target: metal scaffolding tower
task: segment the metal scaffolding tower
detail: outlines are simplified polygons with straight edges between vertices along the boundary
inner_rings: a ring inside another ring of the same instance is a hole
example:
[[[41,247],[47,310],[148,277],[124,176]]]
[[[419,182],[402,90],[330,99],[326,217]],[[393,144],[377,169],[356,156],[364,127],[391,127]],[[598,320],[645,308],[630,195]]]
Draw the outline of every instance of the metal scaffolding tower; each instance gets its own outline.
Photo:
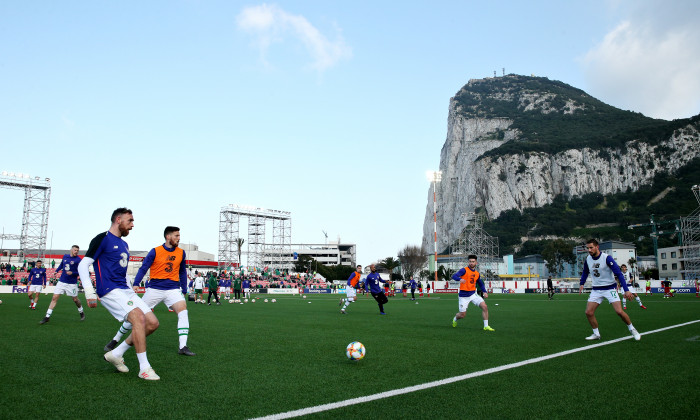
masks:
[[[2,240],[20,240],[20,253],[24,256],[35,256],[42,259],[45,255],[47,234],[51,187],[49,178],[30,177],[28,174],[14,173],[3,171],[0,177],[0,187],[10,189],[21,190],[25,191],[22,225],[20,235],[12,234],[1,234]]]
[[[291,212],[272,210],[232,204],[221,208],[219,231],[219,267],[223,269],[231,269],[235,263],[241,264],[237,257],[237,240],[239,236],[239,224],[241,216],[247,217],[248,222],[247,257],[248,255],[247,266],[262,268],[265,254],[274,256],[269,268],[274,269],[280,269],[290,268],[288,260],[291,253]],[[272,243],[266,243],[266,225],[268,221],[272,221],[273,226]]]
[[[684,266],[681,272],[684,279],[689,280],[693,280],[700,277],[700,206],[689,215],[689,216],[681,218],[681,223],[682,245],[680,248],[682,256],[680,260]],[[694,185],[691,189],[699,205],[700,205],[700,185]]]
[[[468,255],[475,254],[478,258],[480,268],[479,272],[484,277],[484,281],[493,280],[498,272],[499,254],[499,244],[498,237],[490,236],[483,228],[485,217],[483,214],[472,213],[464,213],[467,221],[467,225],[462,231],[452,252],[453,255],[461,255],[464,259],[464,266],[468,263]]]

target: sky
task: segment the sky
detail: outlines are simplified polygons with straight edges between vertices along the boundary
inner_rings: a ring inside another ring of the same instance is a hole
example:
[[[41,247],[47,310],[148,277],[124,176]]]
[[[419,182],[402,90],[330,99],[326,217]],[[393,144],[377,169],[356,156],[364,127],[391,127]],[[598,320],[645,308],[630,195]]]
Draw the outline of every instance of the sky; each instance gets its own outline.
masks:
[[[135,227],[126,239],[132,251],[147,250],[162,243],[165,225],[180,226],[182,242],[197,244],[202,251],[218,254],[220,209],[230,203],[291,212],[292,243],[322,243],[326,240],[357,244],[357,262],[364,265],[397,254],[405,245],[420,245],[426,206],[433,207],[426,171],[438,169],[441,149],[446,137],[449,99],[470,80],[510,73],[541,76],[570,84],[613,106],[662,119],[685,118],[700,114],[700,2],[635,0],[511,1],[279,1],[275,2],[186,0],[152,1],[41,1],[7,0],[0,2],[0,170],[52,179],[47,246],[64,250],[77,243],[85,250],[93,237],[109,228],[111,211],[124,205],[134,211]],[[0,226],[5,233],[20,234],[24,193],[0,189]],[[241,236],[247,239],[246,221],[241,224]],[[5,241],[6,248],[20,245]]]

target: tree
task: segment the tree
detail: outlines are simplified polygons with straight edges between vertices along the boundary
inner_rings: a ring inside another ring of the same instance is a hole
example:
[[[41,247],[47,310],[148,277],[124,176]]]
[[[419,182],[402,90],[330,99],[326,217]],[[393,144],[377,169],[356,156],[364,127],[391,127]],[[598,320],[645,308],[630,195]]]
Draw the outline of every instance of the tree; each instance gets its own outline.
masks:
[[[303,273],[308,271],[310,263],[314,260],[311,256],[302,253],[294,263],[294,271],[298,273]]]
[[[393,257],[387,257],[379,262],[379,267],[380,267],[387,270],[390,275],[390,279],[393,281],[395,276],[393,272],[396,268],[400,267],[401,263],[399,260]]]
[[[557,240],[547,241],[541,253],[542,257],[546,260],[546,266],[549,271],[559,276],[562,272],[564,263],[574,264],[576,259],[575,255],[572,251],[576,244],[572,241],[568,241],[561,239],[555,239]]]
[[[242,247],[245,241],[244,239],[239,237],[240,238],[236,238],[237,250],[238,255],[238,259],[239,267],[242,266],[242,262],[241,258],[242,252]]]
[[[444,281],[450,281],[452,277],[452,276],[456,271],[450,270],[452,269],[447,268],[443,265],[438,266],[438,279]]]
[[[402,270],[406,278],[412,278],[423,269],[427,260],[427,255],[423,248],[415,245],[406,245],[399,253],[398,259],[399,258]]]

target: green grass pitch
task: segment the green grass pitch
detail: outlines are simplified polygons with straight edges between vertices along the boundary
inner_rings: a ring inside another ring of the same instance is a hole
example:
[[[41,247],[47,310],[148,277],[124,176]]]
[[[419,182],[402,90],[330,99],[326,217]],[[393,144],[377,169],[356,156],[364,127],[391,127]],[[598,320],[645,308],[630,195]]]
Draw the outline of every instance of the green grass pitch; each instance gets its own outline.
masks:
[[[26,295],[3,295],[0,310],[0,418],[237,418],[257,417],[331,403],[470,373],[590,345],[584,338],[592,333],[584,314],[587,295],[558,295],[550,302],[545,295],[496,295],[488,297],[492,333],[482,331],[481,311],[473,305],[455,329],[450,324],[457,307],[456,295],[436,295],[413,302],[397,295],[386,306],[387,316],[379,316],[375,300],[361,295],[344,316],[339,313],[338,295],[274,296],[279,303],[196,305],[189,301],[190,325],[189,346],[198,356],[188,357],[177,355],[176,316],[161,305],[155,309],[161,326],[148,340],[148,358],[162,380],[151,382],[137,379],[138,363],[133,348],[126,353],[125,362],[132,371],[123,375],[102,359],[103,348],[120,326],[103,307],[86,310],[87,319],[82,323],[70,298],[61,297],[48,325],[39,325],[52,296],[41,295],[37,310],[29,311]],[[541,362],[407,394],[313,414],[311,418],[673,418],[696,418],[700,383],[700,322],[644,336],[639,343],[631,339]],[[642,298],[647,311],[632,302],[627,311],[640,333],[700,319],[700,300],[693,294],[664,299],[659,295]],[[627,329],[606,302],[597,311],[603,341],[629,336]],[[365,344],[368,355],[357,363],[345,359],[345,345],[356,340]]]

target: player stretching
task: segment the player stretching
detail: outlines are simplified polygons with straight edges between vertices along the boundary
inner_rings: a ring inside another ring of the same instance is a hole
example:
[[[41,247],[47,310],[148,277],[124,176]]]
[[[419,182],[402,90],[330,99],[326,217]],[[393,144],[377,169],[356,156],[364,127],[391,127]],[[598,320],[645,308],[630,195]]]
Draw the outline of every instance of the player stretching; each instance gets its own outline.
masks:
[[[617,314],[628,327],[635,340],[640,340],[641,336],[633,326],[629,317],[622,309],[615,279],[615,275],[624,289],[624,294],[627,299],[632,299],[632,294],[629,290],[623,274],[613,258],[599,250],[599,243],[594,239],[590,239],[586,244],[589,255],[586,260],[580,282],[579,294],[583,293],[585,282],[590,274],[593,279],[593,289],[588,299],[585,313],[594,333],[585,340],[599,340],[600,336],[597,319],[595,317],[595,311],[606,298]]]
[[[346,293],[346,299],[341,298],[339,304],[339,305],[343,305],[340,311],[343,314],[345,314],[347,308],[351,303],[356,301],[356,287],[358,286],[361,276],[362,265],[357,265],[355,273],[354,271],[347,281],[347,284],[345,289]]]
[[[480,277],[480,273],[476,271],[477,259],[477,255],[468,255],[468,266],[461,269],[451,277],[452,279],[460,282],[458,297],[459,307],[459,311],[454,317],[452,321],[452,326],[457,327],[457,320],[464,318],[470,302],[482,309],[482,317],[484,325],[483,330],[493,332],[495,330],[489,326],[488,319],[489,317],[487,305],[482,297],[475,293],[477,284],[484,292],[484,298],[489,298],[484,284]]]
[[[109,231],[98,234],[91,242],[85,256],[77,267],[85,292],[88,307],[93,308],[97,307],[96,296],[100,297],[101,304],[120,322],[127,320],[132,324],[132,333],[115,349],[106,353],[103,358],[112,364],[121,372],[129,372],[128,368],[124,363],[123,354],[133,345],[140,365],[139,377],[148,380],[156,380],[160,379],[149,363],[146,352],[146,337],[158,328],[159,321],[149,307],[132,289],[127,283],[126,274],[129,257],[129,246],[122,238],[128,235],[134,224],[133,212],[126,208],[118,208],[113,212]],[[89,266],[94,264],[97,296],[90,277]]]
[[[388,299],[384,292],[379,284],[380,282],[386,284],[385,280],[381,279],[380,275],[376,271],[375,265],[371,263],[370,268],[371,273],[365,278],[365,290],[368,290],[377,302],[379,307],[380,315],[385,315],[383,305],[387,303]]]
[[[28,295],[30,302],[29,308],[35,311],[39,296],[39,295],[44,287],[46,286],[46,269],[44,268],[41,260],[36,260],[35,267],[31,269],[28,276]]]
[[[146,292],[141,299],[152,309],[162,302],[170,309],[174,310],[178,318],[177,328],[179,340],[179,349],[178,354],[190,356],[196,356],[187,346],[189,327],[188,312],[186,302],[183,295],[187,294],[187,276],[185,264],[186,256],[185,251],[178,247],[180,240],[180,228],[172,226],[167,226],[164,231],[165,243],[158,247],[151,249],[145,258],[136,276],[134,284],[140,284],[146,273],[150,268],[150,279],[146,284]],[[113,339],[103,349],[108,352],[114,349],[124,334],[132,329],[132,325],[126,320]]]
[[[79,249],[78,245],[73,245],[70,250],[70,254],[65,254],[56,272],[63,271],[59,280],[55,288],[51,302],[45,316],[40,322],[40,324],[48,323],[61,293],[71,297],[78,309],[81,321],[85,319],[85,316],[82,305],[78,297],[78,286],[77,288],[78,273],[77,269],[81,259],[78,255]]]
[[[639,305],[643,309],[647,309],[642,303],[638,295],[634,291],[634,282],[629,273],[626,264],[621,264],[620,268],[627,283],[631,293],[634,297]],[[626,308],[627,299],[623,295],[622,301],[623,305],[623,309],[627,309]]]

